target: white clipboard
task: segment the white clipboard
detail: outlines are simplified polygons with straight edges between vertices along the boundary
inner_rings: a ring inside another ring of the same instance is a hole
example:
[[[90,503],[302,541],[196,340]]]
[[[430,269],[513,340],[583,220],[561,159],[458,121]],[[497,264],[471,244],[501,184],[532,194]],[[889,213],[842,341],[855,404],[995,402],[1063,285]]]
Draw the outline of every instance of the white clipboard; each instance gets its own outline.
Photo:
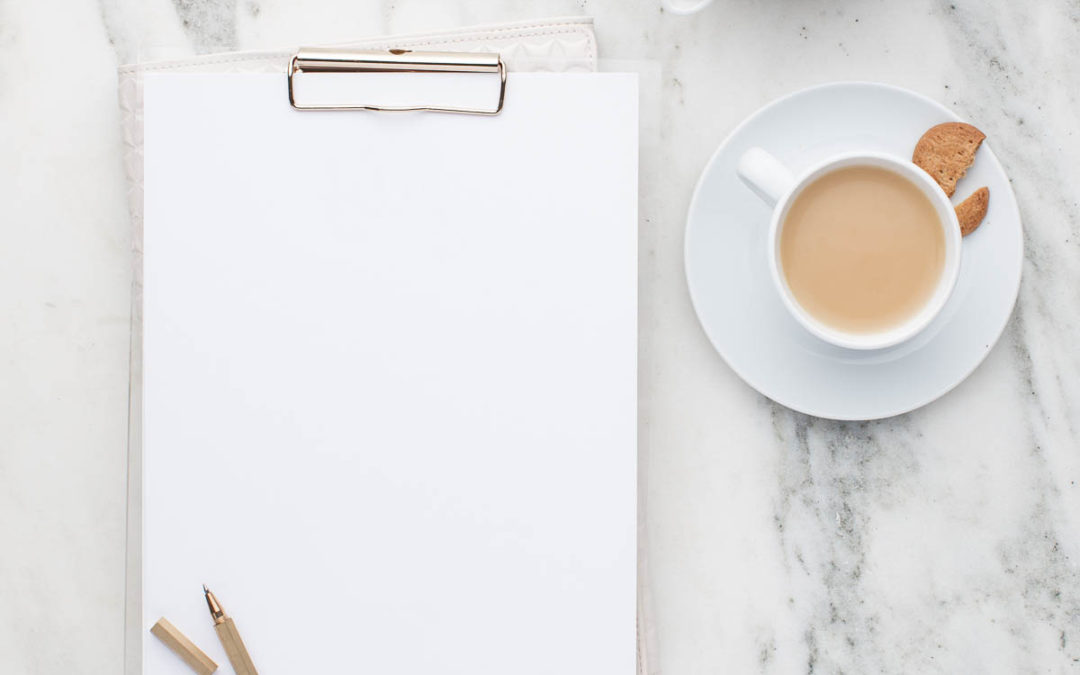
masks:
[[[141,439],[141,432],[140,425],[134,421],[142,422],[141,409],[142,400],[141,381],[135,383],[133,390],[139,395],[133,396],[133,414],[132,418],[133,420],[133,438]],[[134,621],[129,621],[129,630],[128,635],[140,644],[144,638],[144,630],[147,626],[140,625],[151,617],[143,616],[142,611],[138,614],[129,618],[134,619]],[[141,452],[142,447],[141,443],[135,442],[132,446],[139,451],[139,456],[132,463],[134,468],[133,469],[136,473],[136,478],[140,477],[143,470]],[[129,659],[129,672],[141,672],[137,670],[140,659],[137,653],[139,650],[135,648],[136,655],[132,656],[133,651],[131,642],[129,642],[129,647],[128,651]],[[141,310],[142,306],[141,302],[142,296],[141,292],[136,294],[140,302],[138,313],[134,313],[139,321],[138,331],[132,333],[141,339],[139,341],[140,348],[141,346],[142,314]],[[501,80],[502,86],[506,83],[504,66],[496,58],[493,62],[497,64],[494,72]],[[140,367],[142,364],[142,357],[141,350],[133,350],[134,359]],[[136,539],[139,543],[139,546],[135,546],[136,550],[142,550],[141,527],[139,527],[139,532],[135,534]],[[299,59],[296,61],[292,61],[291,66],[301,66],[308,65],[310,69],[311,62],[309,61],[305,64],[303,60]],[[306,71],[301,67],[294,70],[290,67],[289,73],[298,73],[304,70],[305,77],[310,70]],[[570,59],[566,59],[564,54],[564,61],[567,63],[575,63],[577,68],[582,63],[580,60],[576,61]],[[306,56],[311,57],[313,52],[297,52],[296,57]],[[146,85],[146,78],[142,77],[139,84],[141,92]],[[246,599],[239,593],[234,593],[237,597],[233,600],[239,600],[246,603]],[[132,579],[133,575],[129,573],[129,589],[135,583]],[[499,100],[501,103],[504,99],[504,92],[500,89],[499,96]],[[513,84],[513,78],[511,78],[510,96],[513,96],[514,89]],[[141,282],[142,278],[142,268],[140,264],[139,269],[139,273],[137,277]],[[338,113],[329,113],[317,112],[311,114],[320,115],[324,115],[329,114],[334,115]],[[242,626],[244,617],[238,614],[238,619]],[[131,569],[141,571],[141,561],[138,566]],[[133,373],[140,372],[142,368],[133,368]],[[129,500],[129,513],[132,509],[131,499]],[[144,500],[140,498],[135,504],[141,504]],[[141,574],[137,573],[134,576],[141,580]],[[493,61],[486,61],[484,64],[489,66]],[[632,235],[630,239],[636,241],[636,235]],[[141,516],[141,509],[135,508],[139,513],[137,515]],[[143,594],[139,591],[138,596],[141,600]],[[585,41],[585,45],[590,45],[592,41]],[[396,120],[392,123],[395,125],[399,124]],[[141,482],[136,488],[141,488]],[[148,74],[143,71],[142,76]],[[228,603],[228,598],[223,600]],[[245,636],[250,641],[251,637]],[[140,256],[137,260],[142,261]],[[281,57],[274,57],[279,60]],[[151,124],[154,118],[151,117]],[[294,98],[293,103],[297,103]],[[140,236],[139,241],[143,241]],[[137,521],[137,517],[132,519]],[[129,607],[133,604],[129,602]],[[182,615],[182,610],[178,610]],[[153,149],[151,149],[151,154],[153,153]],[[129,552],[131,547],[129,543]],[[192,632],[198,632],[193,629]],[[268,672],[274,672],[268,669]],[[152,132],[150,137],[153,138]],[[198,89],[198,85],[194,88]],[[134,622],[135,626],[131,626]],[[491,70],[486,71],[491,73]],[[152,98],[155,95],[151,94]],[[220,583],[218,588],[221,588]],[[643,667],[643,664],[638,665]],[[396,118],[397,116],[392,116]]]

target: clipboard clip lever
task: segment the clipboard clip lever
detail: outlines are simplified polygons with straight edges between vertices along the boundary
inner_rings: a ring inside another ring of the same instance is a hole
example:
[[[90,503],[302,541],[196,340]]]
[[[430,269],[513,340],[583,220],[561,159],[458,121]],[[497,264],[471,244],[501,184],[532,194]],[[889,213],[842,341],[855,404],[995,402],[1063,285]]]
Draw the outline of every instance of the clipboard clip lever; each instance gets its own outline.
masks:
[[[373,51],[336,48],[301,48],[290,59],[287,73],[289,102],[296,110],[333,110],[404,111],[423,111],[481,115],[495,115],[502,111],[505,97],[506,81],[506,67],[498,53],[420,52],[403,49]],[[377,105],[365,103],[306,103],[297,100],[295,82],[301,73],[405,73],[480,73],[497,74],[499,79],[499,91],[497,103],[487,108],[453,107],[430,105]]]

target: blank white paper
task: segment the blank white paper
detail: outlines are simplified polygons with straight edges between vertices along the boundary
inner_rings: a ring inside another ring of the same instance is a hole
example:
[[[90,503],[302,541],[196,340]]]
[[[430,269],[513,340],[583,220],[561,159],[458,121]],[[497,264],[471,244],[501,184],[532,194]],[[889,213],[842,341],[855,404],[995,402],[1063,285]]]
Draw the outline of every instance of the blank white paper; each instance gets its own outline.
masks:
[[[636,320],[637,88],[633,74],[511,74],[502,116],[292,111],[286,100],[284,75],[157,73],[145,77],[143,616],[146,674],[190,672],[147,631],[159,617],[167,617],[230,672],[203,601],[200,584],[208,584],[235,620],[261,674],[366,673],[382,675],[631,674],[635,664],[636,548]]]

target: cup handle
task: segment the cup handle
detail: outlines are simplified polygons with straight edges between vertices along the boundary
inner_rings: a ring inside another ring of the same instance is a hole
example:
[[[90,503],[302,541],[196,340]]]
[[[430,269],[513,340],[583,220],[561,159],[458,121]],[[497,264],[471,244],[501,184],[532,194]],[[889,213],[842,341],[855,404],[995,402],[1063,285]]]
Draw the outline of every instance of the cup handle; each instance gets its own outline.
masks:
[[[794,177],[791,171],[775,157],[761,148],[753,147],[746,151],[740,158],[737,165],[737,173],[742,181],[764,201],[770,206],[774,206],[790,189],[794,183]]]

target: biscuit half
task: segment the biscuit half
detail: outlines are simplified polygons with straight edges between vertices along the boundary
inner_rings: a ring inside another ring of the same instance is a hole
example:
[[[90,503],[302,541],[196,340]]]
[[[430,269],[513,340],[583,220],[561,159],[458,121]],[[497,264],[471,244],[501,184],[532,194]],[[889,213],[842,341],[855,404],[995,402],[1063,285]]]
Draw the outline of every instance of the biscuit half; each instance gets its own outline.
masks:
[[[929,129],[919,140],[914,150],[912,161],[926,171],[940,185],[947,195],[952,196],[955,191],[957,183],[974,161],[976,152],[985,138],[985,134],[971,124],[952,122],[937,125]]]
[[[987,187],[981,187],[955,207],[961,230],[962,235],[966,236],[978,228],[985,216],[988,209],[989,191]]]

